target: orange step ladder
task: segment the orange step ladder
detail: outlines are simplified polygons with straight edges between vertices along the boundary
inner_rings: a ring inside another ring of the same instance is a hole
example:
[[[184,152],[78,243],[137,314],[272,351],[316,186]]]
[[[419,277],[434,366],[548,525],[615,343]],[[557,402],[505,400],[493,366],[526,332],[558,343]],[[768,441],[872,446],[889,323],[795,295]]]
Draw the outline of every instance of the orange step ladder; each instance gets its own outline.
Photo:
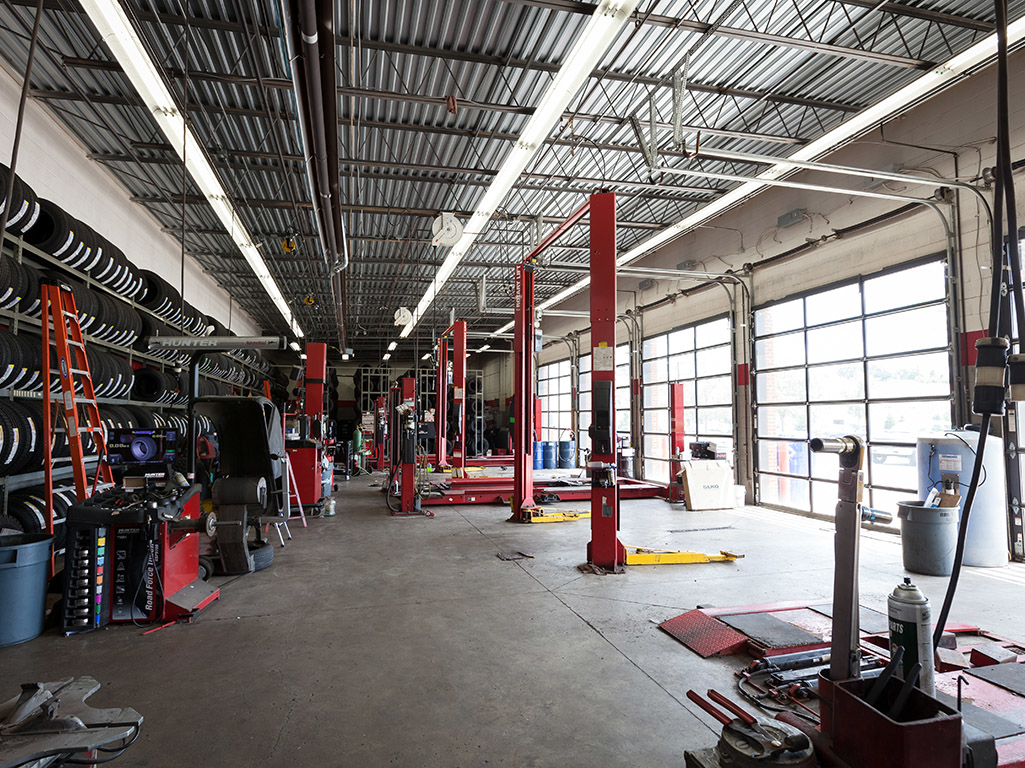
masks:
[[[67,284],[42,283],[42,294],[43,428],[45,459],[44,469],[46,502],[50,513],[47,522],[47,532],[53,534],[53,471],[52,436],[55,431],[64,431],[70,452],[77,498],[80,503],[98,490],[102,481],[104,489],[113,485],[113,475],[106,461],[106,431],[100,417],[73,293]],[[83,435],[87,435],[95,447],[98,459],[96,474],[90,486],[85,463]],[[51,411],[54,399],[52,388],[54,375],[59,376],[61,397],[58,403],[65,427],[55,427],[54,418]],[[51,349],[56,351],[57,371],[51,371]]]

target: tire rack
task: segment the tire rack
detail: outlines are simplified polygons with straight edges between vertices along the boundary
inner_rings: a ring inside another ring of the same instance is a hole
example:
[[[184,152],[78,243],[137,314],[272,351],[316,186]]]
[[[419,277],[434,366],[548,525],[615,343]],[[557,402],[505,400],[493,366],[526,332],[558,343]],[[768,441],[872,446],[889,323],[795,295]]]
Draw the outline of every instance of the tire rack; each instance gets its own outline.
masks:
[[[20,263],[27,257],[29,262],[35,266],[53,270],[82,282],[91,290],[103,292],[140,313],[146,314],[170,326],[166,319],[137,303],[122,296],[83,272],[79,272],[8,232],[5,235],[2,252]],[[137,362],[161,369],[176,366],[172,362],[128,347],[95,338],[84,332],[87,348],[96,345],[125,358],[130,365]],[[1,510],[7,510],[10,492],[42,484],[45,473],[41,470],[11,475],[0,475]],[[18,334],[25,326],[41,333],[42,320],[13,310],[0,310],[0,320],[7,321],[10,333]],[[185,411],[185,404],[158,403],[120,398],[97,397],[97,403],[101,405],[126,405],[152,409]],[[224,383],[235,391],[260,394],[257,388],[242,384],[211,373],[201,372],[202,376],[213,381]],[[42,393],[8,388],[0,388],[0,398],[42,400]],[[54,468],[53,478],[56,482],[71,479],[73,470],[68,457],[60,457],[54,460],[64,465]],[[234,364],[252,371],[260,378],[268,378],[268,372],[232,354]],[[87,457],[85,461],[87,469],[92,470],[96,466],[97,457]],[[64,522],[61,518],[54,523]]]
[[[472,412],[481,414],[479,421],[480,428],[478,432],[481,436],[485,430],[483,417],[484,409],[483,380],[484,374],[482,369],[467,369],[466,374],[467,385],[472,378],[474,382],[474,393],[466,396],[465,404],[466,408],[464,428],[468,434],[470,430],[466,426],[473,417]],[[418,409],[422,415],[426,410],[424,396],[432,396],[437,398],[437,390],[438,370],[434,368],[418,368],[417,373],[417,379]],[[432,464],[437,464],[437,448],[430,458]],[[448,432],[447,418],[444,427],[446,440]],[[469,465],[473,466],[473,458],[467,456]],[[436,418],[436,435],[440,426]],[[471,408],[469,398],[476,404]],[[463,442],[468,447],[465,434]],[[468,393],[470,386],[465,388]],[[438,445],[436,436],[436,446]]]

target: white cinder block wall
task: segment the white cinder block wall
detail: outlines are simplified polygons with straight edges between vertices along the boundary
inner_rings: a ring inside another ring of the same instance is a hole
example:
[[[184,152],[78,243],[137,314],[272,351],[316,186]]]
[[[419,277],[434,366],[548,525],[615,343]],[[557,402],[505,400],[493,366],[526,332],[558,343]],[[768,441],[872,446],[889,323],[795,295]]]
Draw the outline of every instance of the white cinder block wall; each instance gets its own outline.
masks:
[[[833,231],[851,227],[901,207],[901,203],[772,187],[738,207],[637,262],[645,266],[674,268],[681,262],[695,260],[706,271],[742,270],[745,264],[754,265],[748,281],[756,305],[946,251],[944,228],[935,213],[924,208],[883,224],[835,240]],[[885,184],[881,189],[926,199],[947,178],[971,179],[995,162],[995,67],[990,67],[827,157],[824,162],[868,168],[903,171],[937,179],[925,185]],[[955,257],[959,264],[966,310],[963,331],[979,331],[986,323],[991,238],[978,201],[969,193],[960,194],[960,248]],[[712,286],[641,312],[644,336],[725,314],[729,309],[725,292]],[[1011,57],[1011,108],[1012,160],[1025,158],[1025,52]],[[640,292],[637,279],[620,277],[620,312],[646,306],[696,284],[685,281],[658,278],[653,287]],[[738,478],[752,488],[751,468],[742,446],[749,444],[747,387],[741,387],[737,397],[739,432]],[[542,321],[543,333],[554,336],[580,331],[582,354],[590,347],[585,320],[550,318]],[[486,380],[504,395],[511,387],[511,361],[494,357],[488,362]],[[853,188],[865,187],[866,179],[805,171],[796,180]],[[808,220],[777,232],[777,216],[799,207],[808,210]],[[566,358],[566,345],[550,342],[538,357],[541,364]],[[764,263],[807,242],[827,237],[826,241],[795,257]],[[589,304],[586,292],[569,299],[561,308],[586,310]],[[1025,173],[1016,175],[1019,208],[1025,199]],[[745,354],[746,328],[738,328],[739,352]],[[620,343],[625,340],[625,327],[620,323]],[[488,388],[485,393],[492,398],[497,392]]]
[[[53,201],[119,247],[138,267],[156,272],[178,289],[181,285],[181,249],[175,237],[161,231],[160,224],[141,205],[131,202],[129,194],[103,166],[87,157],[88,150],[61,125],[43,105],[30,99],[27,104],[17,169],[18,174],[42,197]],[[240,335],[258,335],[260,326],[236,305],[231,305],[229,295],[188,255],[185,262],[185,285],[184,298],[205,314],[213,316]],[[9,164],[22,79],[13,77],[5,67],[0,67],[0,160]]]

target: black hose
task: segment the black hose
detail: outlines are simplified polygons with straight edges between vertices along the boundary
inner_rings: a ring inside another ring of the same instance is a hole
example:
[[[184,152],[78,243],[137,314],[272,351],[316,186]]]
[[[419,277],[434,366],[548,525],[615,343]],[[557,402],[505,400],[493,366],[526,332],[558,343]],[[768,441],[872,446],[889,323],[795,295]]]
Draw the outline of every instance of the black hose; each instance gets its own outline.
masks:
[[[392,506],[392,491],[391,493],[392,484],[395,479],[398,469],[397,467],[393,467],[388,476],[385,488],[385,495],[387,507],[392,514],[397,514],[401,511]]]
[[[968,524],[979,483],[983,462],[986,439],[988,434],[991,418],[991,414],[983,414],[980,435],[971,479],[962,512],[957,541],[953,566],[942,605],[934,626],[933,648],[938,648],[960,576],[968,529]]]
[[[1000,290],[1003,285],[1005,267],[1009,267],[1011,287],[1009,301],[1013,306],[1018,335],[1025,333],[1025,301],[1023,295],[1018,239],[1016,205],[1010,155],[1008,77],[1007,0],[994,0],[997,38],[998,83],[997,88],[997,170],[995,176],[992,236],[993,266],[991,302],[988,336],[995,339],[1002,328]],[[933,647],[939,647],[961,572],[970,516],[982,473],[985,447],[993,414],[983,413],[980,427],[980,435],[971,478],[961,516],[953,566],[943,601],[934,626]],[[1002,214],[1007,210],[1008,234],[1006,247]]]

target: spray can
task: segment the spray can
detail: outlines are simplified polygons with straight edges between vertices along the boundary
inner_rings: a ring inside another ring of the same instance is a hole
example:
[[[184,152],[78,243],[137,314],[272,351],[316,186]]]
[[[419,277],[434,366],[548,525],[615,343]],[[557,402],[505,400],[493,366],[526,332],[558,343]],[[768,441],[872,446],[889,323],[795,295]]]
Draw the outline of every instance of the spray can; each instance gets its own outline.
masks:
[[[890,644],[891,654],[899,646],[904,646],[904,653],[900,669],[900,675],[903,679],[916,662],[921,662],[922,668],[916,686],[929,695],[935,695],[934,672],[934,656],[932,639],[931,616],[929,601],[921,591],[911,583],[910,577],[905,577],[904,582],[896,587],[888,598],[888,618],[890,633]]]

